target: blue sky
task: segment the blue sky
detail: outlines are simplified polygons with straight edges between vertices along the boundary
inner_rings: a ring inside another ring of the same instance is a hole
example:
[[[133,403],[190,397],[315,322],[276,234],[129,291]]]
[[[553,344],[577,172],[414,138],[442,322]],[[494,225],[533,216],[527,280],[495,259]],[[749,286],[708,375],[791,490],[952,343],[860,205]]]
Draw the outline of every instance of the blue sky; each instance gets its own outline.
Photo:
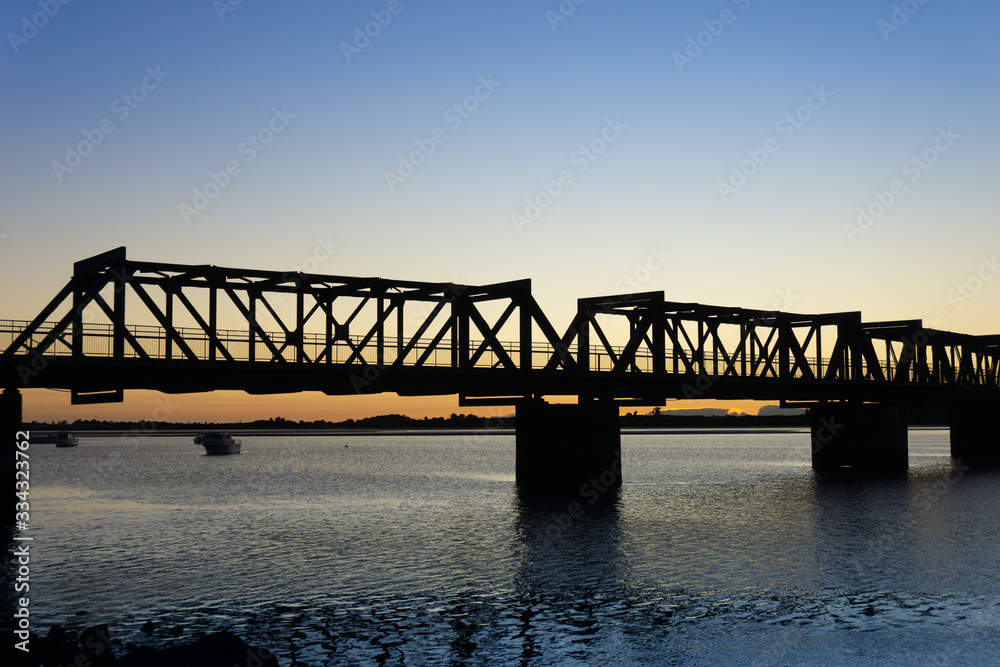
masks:
[[[619,292],[626,277],[645,290],[665,290],[668,299],[802,312],[861,310],[868,320],[918,318],[970,334],[1000,332],[1000,281],[991,261],[1000,250],[996,185],[999,132],[1000,6],[986,1],[706,2],[421,2],[210,2],[132,3],[11,0],[1,8],[0,85],[5,93],[0,108],[0,318],[31,318],[64,283],[75,260],[124,244],[131,258],[286,270],[322,254],[317,272],[479,284],[528,277],[544,310],[563,327],[578,297]],[[214,174],[227,185],[191,213]],[[91,151],[67,172],[68,149]],[[653,256],[670,256],[653,272],[642,270]],[[858,226],[859,209],[878,212],[865,227]],[[417,151],[418,168],[399,169]]]

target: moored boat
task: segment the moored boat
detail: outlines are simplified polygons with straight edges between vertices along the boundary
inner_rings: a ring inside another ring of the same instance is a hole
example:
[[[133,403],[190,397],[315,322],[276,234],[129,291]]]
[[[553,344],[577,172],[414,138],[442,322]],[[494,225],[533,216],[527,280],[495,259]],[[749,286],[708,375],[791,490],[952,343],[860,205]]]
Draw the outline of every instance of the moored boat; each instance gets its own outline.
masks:
[[[205,449],[207,455],[214,455],[233,454],[240,453],[241,447],[241,441],[233,439],[229,433],[211,431],[197,434],[194,439],[194,444],[201,444]]]
[[[79,445],[78,440],[74,434],[66,431],[61,431],[56,434],[55,441],[56,447],[73,447]]]

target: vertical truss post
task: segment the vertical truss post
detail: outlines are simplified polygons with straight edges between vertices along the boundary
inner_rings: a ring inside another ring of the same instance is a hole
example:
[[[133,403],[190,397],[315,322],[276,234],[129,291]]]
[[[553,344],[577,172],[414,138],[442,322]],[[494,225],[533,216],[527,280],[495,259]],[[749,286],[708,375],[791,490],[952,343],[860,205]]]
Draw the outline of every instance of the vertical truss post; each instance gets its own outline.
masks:
[[[217,352],[216,347],[212,342],[211,338],[218,338],[217,317],[217,288],[213,285],[209,291],[209,339],[209,349],[208,356],[210,361],[215,361]]]
[[[451,361],[451,365],[454,369],[459,367],[459,350],[460,346],[459,323],[459,312],[458,297],[450,301],[450,315]]]
[[[587,371],[591,370],[590,357],[590,320],[592,313],[588,311],[583,299],[578,300],[578,311],[577,320],[579,323],[579,328],[577,334],[577,356],[578,368],[583,371]]]
[[[719,358],[719,349],[718,328],[719,324],[716,319],[711,327],[711,329],[713,336],[712,342],[713,370],[713,376],[717,376],[719,374],[718,370]]]
[[[749,324],[745,321],[740,321],[740,341],[738,353],[741,361],[740,372],[740,377],[746,377],[747,373],[747,339],[749,336]]]
[[[677,333],[679,322],[677,318],[672,318],[671,327],[671,340],[673,345],[672,350],[672,372],[677,375],[680,371],[680,354],[682,347],[680,337]],[[666,316],[664,318],[666,321]]]
[[[665,312],[664,299],[662,292],[654,300],[652,307],[655,308],[655,316],[650,325],[652,334],[651,339],[653,347],[651,351],[652,355],[652,372],[662,374],[666,372],[666,361],[665,357],[666,351]]]
[[[124,358],[124,349],[126,329],[126,288],[127,280],[125,273],[124,261],[113,272],[115,280],[114,285],[113,309],[114,315],[113,332],[113,358],[118,359]]]
[[[405,300],[402,298],[397,298],[392,301],[397,311],[396,332],[396,359],[397,363],[402,363],[404,344],[404,328],[405,324],[404,311]]]
[[[385,306],[383,294],[378,296],[377,301],[376,341],[376,363],[379,368],[384,367],[384,347],[385,343],[384,330]]]
[[[698,362],[698,375],[708,375],[708,370],[705,366],[705,317],[698,317],[698,349],[694,355]]]
[[[777,339],[779,362],[778,377],[785,380],[792,379],[791,375],[790,360],[790,347],[793,334],[789,318],[782,313],[776,313],[775,317],[778,330]]]
[[[473,307],[468,296],[463,294],[457,297],[452,306],[454,313],[456,311],[458,335],[458,347],[457,368],[465,368],[469,365],[470,357],[470,319],[469,310]]]
[[[864,367],[863,369],[864,356],[862,347],[864,342],[860,319],[860,315],[855,323],[853,320],[848,326],[850,342],[848,348],[850,349],[851,361],[851,379],[856,381],[864,379]]]
[[[173,310],[174,298],[173,290],[169,288],[164,290],[166,299],[165,306],[165,316],[171,329],[174,329]],[[173,343],[173,337],[168,332],[166,336],[165,345],[165,356],[168,360],[172,359]]]
[[[83,277],[75,274],[73,280],[74,285],[73,294],[72,331],[71,345],[73,357],[80,357],[84,356],[83,319],[82,312],[85,307],[84,300]]]
[[[296,363],[301,363],[305,361],[304,342],[304,332],[305,328],[304,317],[304,292],[300,281],[296,280],[297,289],[296,296],[296,322],[295,359]]]
[[[830,366],[836,366],[841,376],[840,379],[847,380],[852,379],[852,375],[853,365],[851,364],[852,358],[851,352],[853,343],[850,328],[844,320],[837,323],[837,336],[838,340],[831,355],[831,362]]]
[[[529,304],[530,294],[530,283],[528,289],[517,295],[519,312],[520,366],[521,370],[529,372],[532,368],[532,324],[531,309]]]
[[[891,379],[898,382],[909,382],[917,380],[918,372],[918,362],[915,361],[917,355],[918,347],[912,342],[904,340],[896,366],[895,373]],[[886,341],[887,348],[891,346],[891,342],[888,338]]]
[[[248,300],[248,342],[249,346],[248,355],[248,359],[251,363],[256,360],[255,349],[256,345],[256,295],[252,290],[247,290]]]
[[[823,359],[821,337],[822,326],[821,324],[816,327],[816,332],[815,336],[816,340],[816,361],[817,367],[815,376],[818,380],[823,378]]]
[[[334,351],[334,329],[333,306],[333,300],[323,301],[323,309],[325,317],[325,349],[327,357],[327,363],[333,363]]]

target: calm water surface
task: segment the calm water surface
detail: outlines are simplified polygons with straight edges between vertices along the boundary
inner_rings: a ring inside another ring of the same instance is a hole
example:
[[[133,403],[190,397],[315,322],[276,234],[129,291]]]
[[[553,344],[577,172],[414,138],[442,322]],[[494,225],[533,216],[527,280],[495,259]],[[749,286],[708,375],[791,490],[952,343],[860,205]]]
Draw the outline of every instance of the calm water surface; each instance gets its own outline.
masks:
[[[583,497],[541,500],[521,497],[514,487],[513,436],[245,436],[242,455],[210,458],[187,437],[81,437],[80,447],[31,446],[32,616],[37,630],[58,622],[72,629],[108,621],[117,642],[167,644],[169,627],[183,625],[185,642],[203,631],[231,629],[252,643],[271,647],[284,665],[845,664],[1000,664],[1000,472],[963,470],[949,458],[947,430],[910,430],[910,472],[894,478],[819,479],[809,468],[807,431],[623,435],[624,486],[615,499],[591,505]],[[159,626],[151,640],[137,629],[150,618]],[[583,516],[569,516],[574,500],[584,506]]]

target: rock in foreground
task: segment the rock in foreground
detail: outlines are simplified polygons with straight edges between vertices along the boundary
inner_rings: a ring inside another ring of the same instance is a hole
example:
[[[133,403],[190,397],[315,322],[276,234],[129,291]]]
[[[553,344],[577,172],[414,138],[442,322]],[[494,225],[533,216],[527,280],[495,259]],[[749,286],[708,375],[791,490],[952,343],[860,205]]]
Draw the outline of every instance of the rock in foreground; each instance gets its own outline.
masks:
[[[204,636],[192,643],[158,650],[147,647],[140,647],[119,659],[116,664],[122,667],[174,667],[180,665],[188,667],[278,667],[279,663],[274,655],[265,648],[255,648],[250,646],[232,632],[219,632]]]

